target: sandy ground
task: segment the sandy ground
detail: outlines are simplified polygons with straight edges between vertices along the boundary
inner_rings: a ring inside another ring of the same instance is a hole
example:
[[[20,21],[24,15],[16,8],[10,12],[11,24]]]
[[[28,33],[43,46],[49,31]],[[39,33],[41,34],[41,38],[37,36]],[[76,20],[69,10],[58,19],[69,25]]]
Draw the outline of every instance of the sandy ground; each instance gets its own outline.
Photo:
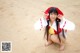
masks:
[[[3,41],[12,41],[12,52],[10,53],[80,53],[80,0],[0,0],[0,42]],[[53,45],[51,45],[47,47],[44,46],[45,43],[43,38],[44,34],[43,36],[44,32],[42,31],[35,31],[33,27],[34,24],[37,20],[38,19],[43,16],[43,14],[44,10],[48,8],[49,7],[51,6],[55,6],[61,9],[64,13],[66,18],[70,20],[75,23],[76,27],[75,31],[69,31],[67,35],[67,40],[66,47],[64,51],[60,51],[57,49],[59,48]],[[1,51],[0,53],[2,53]]]

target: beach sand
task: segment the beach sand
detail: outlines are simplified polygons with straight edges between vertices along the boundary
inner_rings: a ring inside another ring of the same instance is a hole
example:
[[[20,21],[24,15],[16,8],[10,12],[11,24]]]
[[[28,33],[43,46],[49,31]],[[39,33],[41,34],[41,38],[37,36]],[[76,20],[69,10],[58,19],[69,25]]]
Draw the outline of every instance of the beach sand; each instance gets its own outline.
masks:
[[[12,52],[9,53],[80,53],[80,0],[0,0],[0,42],[3,41],[12,41]],[[54,45],[51,45],[47,47],[43,46],[45,45],[45,41],[43,37],[44,37],[44,31],[36,31],[33,26],[34,26],[34,23],[41,17],[42,17],[45,10],[46,9],[51,6],[53,6],[57,7],[63,11],[65,17],[71,21],[75,23],[76,27],[74,31],[69,31],[67,34],[67,41],[66,46],[64,51],[60,51],[58,50],[59,48]],[[1,52],[0,50],[0,53],[4,53],[6,52]]]

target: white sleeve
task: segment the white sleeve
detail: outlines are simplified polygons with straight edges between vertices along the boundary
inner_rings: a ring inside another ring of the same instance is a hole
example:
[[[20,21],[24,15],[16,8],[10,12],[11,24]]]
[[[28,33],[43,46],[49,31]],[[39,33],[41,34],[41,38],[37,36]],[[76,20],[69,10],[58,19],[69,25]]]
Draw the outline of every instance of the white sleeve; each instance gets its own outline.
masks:
[[[45,20],[42,16],[34,25],[34,29],[37,30],[39,30],[47,26],[47,23],[46,18]]]
[[[74,30],[75,28],[75,24],[67,19],[64,18],[61,20],[60,27],[61,28],[68,30]],[[64,23],[66,22],[66,24]],[[65,27],[64,25],[65,24]],[[64,27],[63,28],[63,26],[64,26]]]

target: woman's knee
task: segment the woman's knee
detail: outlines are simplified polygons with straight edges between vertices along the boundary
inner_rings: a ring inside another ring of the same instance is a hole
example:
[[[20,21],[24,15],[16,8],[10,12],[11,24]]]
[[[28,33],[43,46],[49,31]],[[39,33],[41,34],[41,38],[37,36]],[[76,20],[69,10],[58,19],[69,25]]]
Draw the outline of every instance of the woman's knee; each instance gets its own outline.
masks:
[[[57,42],[58,44],[59,41],[57,36],[55,35],[51,35],[51,37],[50,37],[53,42]]]

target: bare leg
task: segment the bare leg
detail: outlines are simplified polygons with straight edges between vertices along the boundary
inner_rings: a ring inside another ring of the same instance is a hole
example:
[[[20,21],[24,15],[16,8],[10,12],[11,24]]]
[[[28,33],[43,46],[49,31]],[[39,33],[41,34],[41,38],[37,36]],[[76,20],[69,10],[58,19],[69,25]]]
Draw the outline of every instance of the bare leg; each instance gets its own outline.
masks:
[[[60,34],[61,41],[60,50],[64,50],[65,46],[66,39],[61,35]]]
[[[63,44],[62,39],[60,43],[59,40],[57,36],[58,35],[52,35],[51,38],[52,41],[60,45],[60,50],[64,50],[64,42]],[[61,37],[60,36],[60,38],[61,38]]]
[[[53,35],[49,38],[54,42],[60,44],[59,40],[57,36],[58,35]]]
[[[50,38],[51,35],[48,36],[48,41],[47,41],[46,42],[46,46],[48,46],[52,44],[53,42]],[[47,40],[47,37],[46,39]]]

